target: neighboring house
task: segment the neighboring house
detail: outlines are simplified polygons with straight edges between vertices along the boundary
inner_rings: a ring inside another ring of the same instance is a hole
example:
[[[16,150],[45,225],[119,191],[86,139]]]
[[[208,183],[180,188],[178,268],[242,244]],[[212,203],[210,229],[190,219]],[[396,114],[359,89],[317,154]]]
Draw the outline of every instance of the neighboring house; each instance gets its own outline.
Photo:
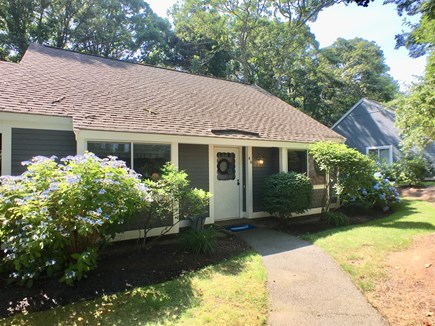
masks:
[[[357,149],[360,152],[367,155],[375,155],[382,161],[390,165],[401,158],[402,154],[400,150],[400,146],[401,138],[398,130],[395,126],[395,112],[386,108],[378,102],[363,98],[347,112],[330,128],[345,137],[347,146]],[[435,162],[435,143],[433,143],[426,148],[425,154],[426,158],[432,162]]]
[[[320,212],[324,178],[316,173],[312,159],[307,154],[308,147],[313,142],[325,140],[344,142],[343,137],[257,86],[161,68],[115,60],[32,44],[19,64],[0,62],[0,129],[2,156],[2,174],[18,175],[25,170],[19,163],[37,155],[64,157],[89,150],[102,157],[114,155],[145,176],[157,173],[165,162],[170,161],[188,173],[192,186],[202,188],[212,193],[207,222],[245,217],[252,218],[267,216],[262,207],[262,195],[264,180],[275,172],[293,170],[307,173],[313,181],[315,191],[313,207],[307,214]],[[123,234],[124,239],[138,236],[132,226],[130,231]],[[151,234],[160,232],[162,228],[156,228]],[[178,232],[178,225],[171,231]]]

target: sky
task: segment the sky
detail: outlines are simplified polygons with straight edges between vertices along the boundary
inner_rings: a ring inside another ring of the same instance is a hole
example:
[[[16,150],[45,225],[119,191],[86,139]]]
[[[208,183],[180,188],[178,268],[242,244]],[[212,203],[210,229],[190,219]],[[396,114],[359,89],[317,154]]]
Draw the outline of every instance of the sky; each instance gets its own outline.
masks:
[[[403,26],[403,17],[398,16],[395,4],[382,5],[383,0],[375,0],[367,8],[359,7],[355,4],[351,4],[347,6],[343,4],[335,5],[324,10],[320,13],[316,22],[309,25],[321,47],[325,47],[331,45],[336,39],[340,37],[348,39],[359,37],[375,42],[380,46],[384,53],[386,63],[390,68],[390,73],[399,83],[403,91],[414,80],[416,76],[423,76],[426,60],[425,56],[414,60],[408,56],[408,52],[405,48],[395,49],[395,42],[394,35],[401,33],[405,29]],[[146,0],[150,5],[153,11],[162,17],[167,17],[167,11],[177,0]]]

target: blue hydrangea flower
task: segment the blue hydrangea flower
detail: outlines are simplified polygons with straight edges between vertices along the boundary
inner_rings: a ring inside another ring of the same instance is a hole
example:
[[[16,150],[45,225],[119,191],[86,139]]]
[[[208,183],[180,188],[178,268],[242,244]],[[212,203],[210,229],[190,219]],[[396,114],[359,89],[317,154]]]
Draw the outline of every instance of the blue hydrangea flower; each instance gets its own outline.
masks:
[[[368,194],[365,188],[364,187],[361,191],[361,194],[365,196]]]

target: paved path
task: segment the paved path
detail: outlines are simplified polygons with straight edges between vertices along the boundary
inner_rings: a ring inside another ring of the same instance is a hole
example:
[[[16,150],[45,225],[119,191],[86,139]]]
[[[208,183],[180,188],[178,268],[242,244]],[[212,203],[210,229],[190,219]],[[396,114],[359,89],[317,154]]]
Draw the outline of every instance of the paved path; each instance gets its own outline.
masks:
[[[351,326],[370,326],[387,325],[379,314],[365,299],[349,278],[328,255],[319,248],[294,236],[271,230],[258,229],[237,233],[261,254],[268,274],[267,281],[267,286],[271,303],[271,309],[269,319],[270,324],[274,326],[281,325],[292,325]]]

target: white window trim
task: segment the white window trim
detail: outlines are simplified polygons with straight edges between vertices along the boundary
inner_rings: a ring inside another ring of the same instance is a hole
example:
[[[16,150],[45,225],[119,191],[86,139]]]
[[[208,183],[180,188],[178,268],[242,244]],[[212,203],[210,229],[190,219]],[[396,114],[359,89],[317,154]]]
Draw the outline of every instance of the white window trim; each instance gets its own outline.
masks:
[[[388,165],[392,165],[393,161],[393,150],[392,145],[384,145],[382,146],[372,146],[366,147],[366,154],[368,157],[370,149],[371,150],[375,150],[388,149],[389,151],[389,160]],[[378,158],[379,156],[379,150],[378,152]]]

